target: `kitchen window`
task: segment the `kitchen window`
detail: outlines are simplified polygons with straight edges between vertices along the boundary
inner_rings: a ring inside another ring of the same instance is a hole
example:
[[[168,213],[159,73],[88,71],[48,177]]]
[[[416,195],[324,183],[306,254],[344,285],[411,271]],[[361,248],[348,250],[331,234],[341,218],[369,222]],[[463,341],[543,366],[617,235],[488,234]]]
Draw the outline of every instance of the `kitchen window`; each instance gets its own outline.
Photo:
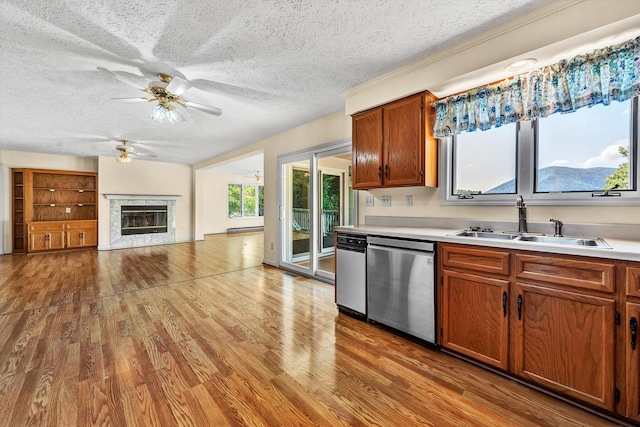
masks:
[[[515,202],[514,194],[522,195],[528,204],[553,205],[631,205],[640,204],[638,176],[639,153],[638,146],[638,98],[623,102],[613,102],[610,106],[598,105],[567,114],[556,114],[530,122],[525,121],[483,131],[477,131],[440,139],[444,154],[441,180],[445,187],[442,193],[442,205],[509,205]]]
[[[228,219],[264,217],[264,186],[258,185],[228,184]]]

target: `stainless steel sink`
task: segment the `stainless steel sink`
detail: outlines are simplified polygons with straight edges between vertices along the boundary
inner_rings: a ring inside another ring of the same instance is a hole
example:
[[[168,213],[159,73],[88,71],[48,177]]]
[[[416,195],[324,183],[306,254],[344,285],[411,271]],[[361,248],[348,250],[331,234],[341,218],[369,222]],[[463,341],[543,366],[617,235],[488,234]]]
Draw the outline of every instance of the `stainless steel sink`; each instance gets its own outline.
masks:
[[[611,249],[611,246],[606,243],[603,239],[599,238],[562,237],[546,236],[522,236],[517,239],[520,241],[525,241],[543,243],[560,244],[565,245],[580,246],[595,247]]]
[[[452,236],[464,237],[481,238],[497,239],[506,240],[511,240],[519,236],[515,234],[509,234],[493,232],[488,232],[476,231],[464,230],[459,232],[452,234]]]
[[[557,244],[573,246],[590,247],[608,249],[612,247],[606,243],[603,239],[599,238],[565,237],[560,237],[540,235],[533,235],[530,233],[525,234],[515,233],[506,233],[483,231],[478,231],[464,230],[450,235],[459,237],[480,238],[506,240],[527,242],[542,243]]]

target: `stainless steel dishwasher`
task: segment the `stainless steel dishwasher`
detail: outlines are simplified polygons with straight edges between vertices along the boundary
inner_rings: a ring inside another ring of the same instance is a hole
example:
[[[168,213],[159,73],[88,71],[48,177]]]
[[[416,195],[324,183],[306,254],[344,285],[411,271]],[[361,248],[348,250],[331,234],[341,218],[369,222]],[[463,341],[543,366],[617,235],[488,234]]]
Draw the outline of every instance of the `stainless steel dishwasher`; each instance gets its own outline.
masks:
[[[336,257],[336,302],[339,308],[349,314],[355,314],[361,316],[366,316],[367,312],[367,305],[366,294],[367,290],[366,281],[366,257],[367,237],[364,235],[348,234],[339,232],[337,236]]]
[[[372,236],[368,238],[367,257],[368,318],[436,345],[435,276],[435,243],[414,240]]]

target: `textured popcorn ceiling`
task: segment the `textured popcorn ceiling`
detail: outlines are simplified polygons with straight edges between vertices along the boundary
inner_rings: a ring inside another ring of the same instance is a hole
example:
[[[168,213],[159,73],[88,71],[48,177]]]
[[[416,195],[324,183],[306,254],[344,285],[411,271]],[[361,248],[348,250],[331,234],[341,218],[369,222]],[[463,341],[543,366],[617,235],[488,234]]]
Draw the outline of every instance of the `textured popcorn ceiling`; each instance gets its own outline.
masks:
[[[98,140],[123,137],[138,141],[150,141],[159,161],[193,164],[343,109],[342,92],[539,7],[548,0],[146,0],[4,0],[0,2],[0,79],[2,86],[0,109],[0,149],[18,150],[77,156],[116,156],[115,144]],[[148,118],[153,105],[146,103],[120,103],[109,98],[142,96],[141,92],[96,70],[98,66],[113,70],[145,87],[160,72],[182,76],[195,86],[184,95],[192,101],[222,108],[220,118],[191,109],[184,112],[188,122],[159,124]]]

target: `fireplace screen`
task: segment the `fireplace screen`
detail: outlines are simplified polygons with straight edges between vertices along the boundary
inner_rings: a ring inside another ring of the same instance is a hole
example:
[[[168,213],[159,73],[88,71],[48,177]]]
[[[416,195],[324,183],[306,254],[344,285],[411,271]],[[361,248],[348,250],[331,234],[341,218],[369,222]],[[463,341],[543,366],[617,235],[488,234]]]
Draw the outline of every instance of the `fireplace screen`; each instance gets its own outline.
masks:
[[[145,234],[156,233],[167,233],[167,205],[162,206],[121,206],[121,235]]]

